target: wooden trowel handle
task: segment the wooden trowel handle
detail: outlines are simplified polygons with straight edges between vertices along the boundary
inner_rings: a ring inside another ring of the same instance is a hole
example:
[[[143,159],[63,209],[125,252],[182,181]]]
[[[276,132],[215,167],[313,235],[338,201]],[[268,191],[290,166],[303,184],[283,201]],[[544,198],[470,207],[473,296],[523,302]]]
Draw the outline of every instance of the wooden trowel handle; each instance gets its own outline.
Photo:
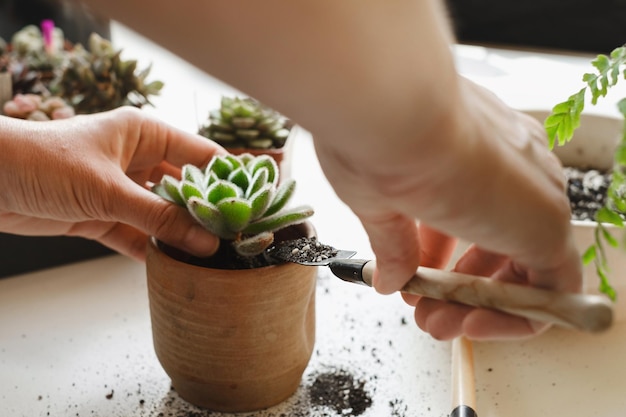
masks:
[[[530,319],[555,324],[588,332],[599,332],[609,328],[613,320],[613,309],[611,301],[606,296],[575,293],[565,293],[499,281],[484,277],[423,267],[419,267],[412,279],[402,288],[402,292],[420,295],[435,299],[457,302],[471,306],[489,308]],[[347,281],[360,283],[371,286],[373,273],[376,266],[375,261],[348,259],[334,261],[328,264],[335,275]]]

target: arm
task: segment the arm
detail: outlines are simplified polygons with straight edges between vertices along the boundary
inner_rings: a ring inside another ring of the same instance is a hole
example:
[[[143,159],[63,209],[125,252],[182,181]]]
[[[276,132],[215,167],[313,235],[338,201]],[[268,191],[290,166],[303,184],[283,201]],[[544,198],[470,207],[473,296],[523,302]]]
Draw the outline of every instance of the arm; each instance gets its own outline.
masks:
[[[379,265],[373,284],[384,294],[400,289],[426,254],[443,265],[447,254],[432,256],[451,235],[478,243],[481,253],[459,268],[485,270],[497,278],[572,291],[580,289],[581,268],[569,225],[569,212],[558,162],[548,151],[542,126],[507,107],[491,94],[457,75],[450,50],[451,36],[444,12],[436,0],[406,0],[395,2],[329,2],[155,1],[147,8],[142,1],[84,0],[94,7],[157,41],[204,70],[290,116],[312,132],[321,165],[338,194],[359,216],[368,234]],[[512,335],[534,334],[541,327],[500,315],[495,326],[492,317],[483,317],[481,310],[457,311],[452,305],[437,304],[438,315],[432,308],[418,318],[418,324],[438,337],[451,337],[462,332],[474,337]],[[406,297],[419,311],[425,301]],[[432,232],[419,233],[416,218]],[[430,327],[427,322],[437,316],[447,318]],[[499,261],[494,269],[488,261],[495,256]]]
[[[211,254],[217,249],[218,241],[195,222],[186,210],[170,204],[147,189],[146,182],[155,181],[165,173],[176,174],[182,164],[189,162],[200,165],[207,162],[215,152],[224,152],[220,147],[205,139],[179,131],[148,117],[137,109],[122,108],[114,111],[50,122],[33,122],[0,116],[0,189],[4,190],[0,195],[0,231],[28,235],[73,235],[94,239],[122,253],[140,260],[144,258],[147,235],[152,235],[171,244],[201,255]]]

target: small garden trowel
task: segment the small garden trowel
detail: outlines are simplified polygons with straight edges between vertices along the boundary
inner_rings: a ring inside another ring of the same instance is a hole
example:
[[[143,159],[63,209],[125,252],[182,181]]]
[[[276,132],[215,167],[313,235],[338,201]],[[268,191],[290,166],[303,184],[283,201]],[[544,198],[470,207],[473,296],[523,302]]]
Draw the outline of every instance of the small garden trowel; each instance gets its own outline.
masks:
[[[490,308],[529,319],[546,322],[587,332],[598,332],[608,329],[613,321],[613,306],[608,297],[601,295],[559,292],[495,280],[489,278],[425,267],[419,267],[415,274],[401,290],[402,292],[420,295],[440,300],[451,301],[476,307]],[[328,266],[334,275],[345,281],[372,286],[372,278],[377,263],[373,260],[350,259],[357,252],[342,250],[334,250],[329,254],[311,259],[292,257],[292,252],[281,250],[282,242],[268,250],[269,256],[284,261],[313,266]]]

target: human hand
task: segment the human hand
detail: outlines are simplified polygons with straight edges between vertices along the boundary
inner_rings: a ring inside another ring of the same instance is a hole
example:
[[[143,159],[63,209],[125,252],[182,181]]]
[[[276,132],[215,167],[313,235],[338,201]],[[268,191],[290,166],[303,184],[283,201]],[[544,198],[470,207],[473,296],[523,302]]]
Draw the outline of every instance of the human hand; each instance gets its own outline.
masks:
[[[558,159],[549,151],[544,130],[540,123],[526,115],[508,108],[492,94],[466,80],[460,79],[460,96],[436,117],[438,124],[422,129],[414,141],[386,136],[385,149],[368,150],[369,143],[362,141],[358,151],[337,150],[339,141],[322,141],[316,144],[322,165],[340,197],[351,207],[362,222],[377,258],[378,269],[374,277],[374,285],[380,293],[389,293],[400,290],[418,266],[446,267],[456,237],[476,244],[459,261],[455,270],[513,282],[564,291],[579,291],[582,283],[581,260],[573,241],[564,180]],[[450,339],[462,334],[473,339],[494,339],[535,335],[548,326],[501,313],[413,296],[404,295],[405,300],[416,307],[416,321],[420,327],[438,339]],[[420,219],[420,228],[416,224],[415,219]]]
[[[121,253],[139,260],[144,260],[148,234],[199,256],[215,253],[219,240],[196,223],[185,209],[169,203],[149,190],[150,182],[156,182],[164,174],[179,175],[181,165],[188,163],[201,166],[207,163],[214,154],[226,152],[221,147],[208,140],[173,128],[148,116],[143,112],[129,107],[106,112],[50,122],[31,122],[4,117],[0,118],[1,145],[0,168],[0,231],[26,235],[61,235],[80,236],[96,240]]]

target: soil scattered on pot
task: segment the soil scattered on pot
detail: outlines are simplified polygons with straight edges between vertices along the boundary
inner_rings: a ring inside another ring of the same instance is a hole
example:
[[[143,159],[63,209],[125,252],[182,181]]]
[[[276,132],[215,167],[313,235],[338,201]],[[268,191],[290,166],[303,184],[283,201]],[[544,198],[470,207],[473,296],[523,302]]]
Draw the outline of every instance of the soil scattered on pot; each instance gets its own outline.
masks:
[[[267,250],[271,257],[289,262],[319,262],[336,256],[338,252],[334,247],[321,243],[314,237],[304,237],[293,240],[283,241]]]

